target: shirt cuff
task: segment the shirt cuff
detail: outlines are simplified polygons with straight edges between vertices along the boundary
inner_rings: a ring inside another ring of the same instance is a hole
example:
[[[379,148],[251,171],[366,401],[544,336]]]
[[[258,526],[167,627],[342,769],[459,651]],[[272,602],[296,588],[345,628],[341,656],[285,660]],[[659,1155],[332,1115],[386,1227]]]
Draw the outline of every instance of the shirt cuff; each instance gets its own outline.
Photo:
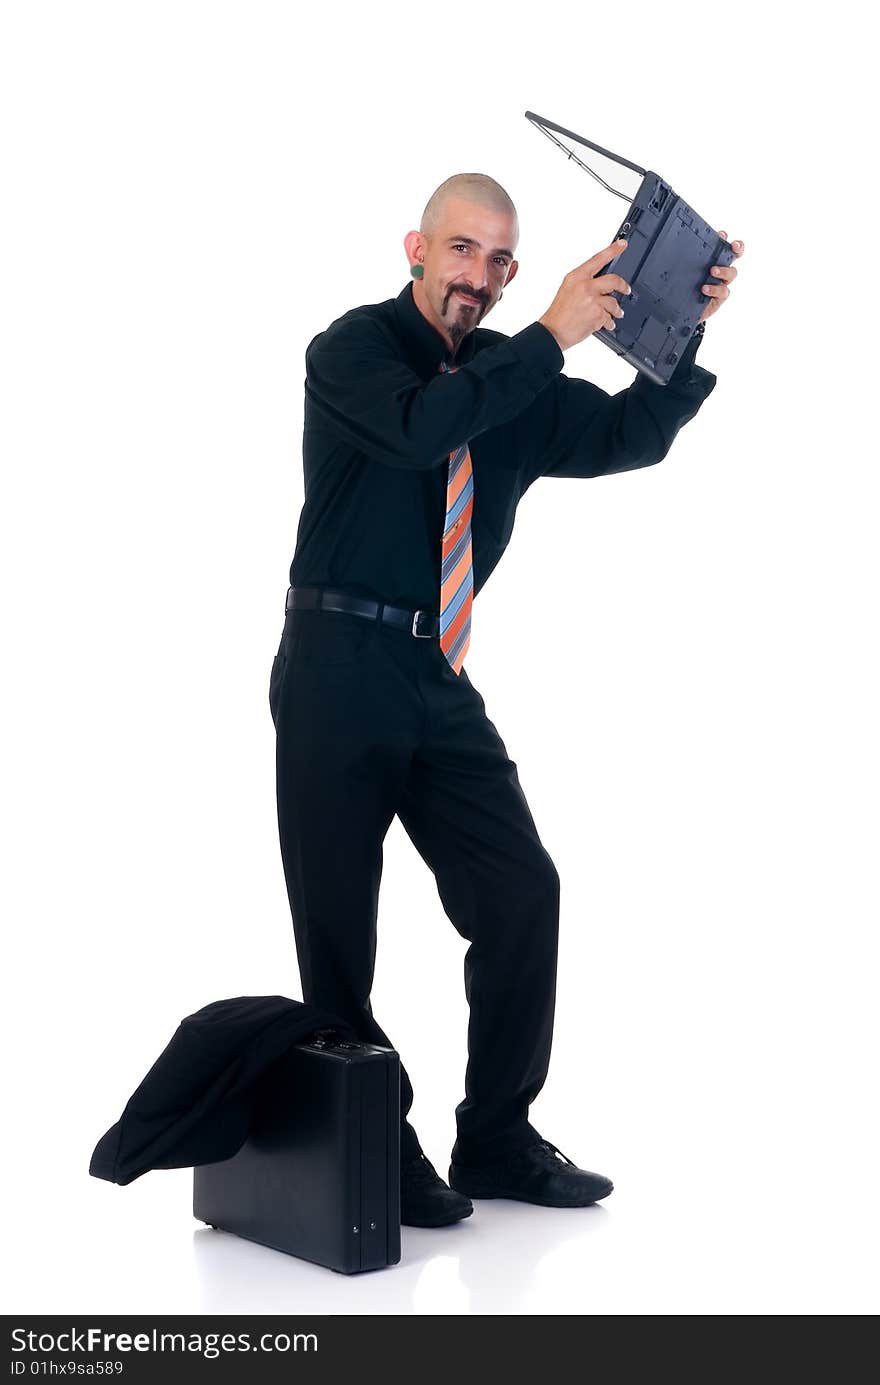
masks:
[[[536,394],[547,385],[552,378],[560,372],[564,363],[564,354],[550,330],[542,323],[537,320],[507,340],[524,367],[532,387]]]
[[[669,384],[674,380],[678,383],[689,380],[693,377],[692,367],[695,363],[694,359],[697,351],[703,339],[703,333],[693,333],[689,339],[681,354],[670,379]]]

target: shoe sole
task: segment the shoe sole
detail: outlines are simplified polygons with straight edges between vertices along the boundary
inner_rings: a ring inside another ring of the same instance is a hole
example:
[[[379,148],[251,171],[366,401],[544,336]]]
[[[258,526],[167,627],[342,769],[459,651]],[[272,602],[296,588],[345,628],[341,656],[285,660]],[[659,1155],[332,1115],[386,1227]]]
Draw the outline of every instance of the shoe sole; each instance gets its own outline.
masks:
[[[473,1214],[474,1209],[472,1206],[461,1212],[450,1215],[448,1214],[434,1219],[408,1220],[401,1216],[401,1225],[417,1227],[430,1229],[453,1224]]]
[[[527,1195],[512,1189],[504,1189],[488,1180],[477,1171],[466,1169],[460,1172],[450,1170],[449,1186],[459,1193],[479,1200],[502,1199],[521,1201],[543,1206],[568,1208],[572,1207],[591,1206],[611,1193],[615,1187],[609,1180],[608,1187],[588,1200],[564,1202],[536,1195]]]

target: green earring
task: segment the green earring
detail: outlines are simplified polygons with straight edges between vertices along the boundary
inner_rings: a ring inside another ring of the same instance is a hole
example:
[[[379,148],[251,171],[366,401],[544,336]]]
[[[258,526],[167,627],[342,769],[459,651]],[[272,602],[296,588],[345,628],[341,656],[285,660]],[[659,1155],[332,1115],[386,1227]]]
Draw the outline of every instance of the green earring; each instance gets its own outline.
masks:
[[[422,279],[424,274],[424,266],[420,263],[411,265],[411,274],[413,278]]]

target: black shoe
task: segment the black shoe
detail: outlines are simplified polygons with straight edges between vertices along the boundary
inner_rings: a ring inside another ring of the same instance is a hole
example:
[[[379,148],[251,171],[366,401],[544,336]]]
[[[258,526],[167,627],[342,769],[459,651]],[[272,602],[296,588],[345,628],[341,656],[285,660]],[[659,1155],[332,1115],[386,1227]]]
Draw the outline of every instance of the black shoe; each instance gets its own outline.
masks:
[[[473,1205],[469,1198],[449,1188],[440,1177],[423,1152],[415,1156],[401,1161],[401,1224],[422,1227],[434,1227],[449,1224],[473,1214]]]
[[[599,1174],[580,1169],[548,1140],[540,1139],[495,1160],[470,1167],[454,1162],[450,1164],[449,1181],[452,1188],[473,1198],[508,1198],[545,1206],[572,1207],[590,1205],[614,1191],[611,1180]]]

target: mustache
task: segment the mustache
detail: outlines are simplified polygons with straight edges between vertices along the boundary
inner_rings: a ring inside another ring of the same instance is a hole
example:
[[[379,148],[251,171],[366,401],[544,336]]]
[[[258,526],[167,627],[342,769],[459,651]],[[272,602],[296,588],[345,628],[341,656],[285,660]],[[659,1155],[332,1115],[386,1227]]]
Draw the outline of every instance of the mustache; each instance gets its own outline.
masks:
[[[460,295],[465,294],[469,297],[477,300],[482,305],[489,301],[484,295],[473,292],[464,286],[454,286],[450,292],[450,296],[454,294]]]

